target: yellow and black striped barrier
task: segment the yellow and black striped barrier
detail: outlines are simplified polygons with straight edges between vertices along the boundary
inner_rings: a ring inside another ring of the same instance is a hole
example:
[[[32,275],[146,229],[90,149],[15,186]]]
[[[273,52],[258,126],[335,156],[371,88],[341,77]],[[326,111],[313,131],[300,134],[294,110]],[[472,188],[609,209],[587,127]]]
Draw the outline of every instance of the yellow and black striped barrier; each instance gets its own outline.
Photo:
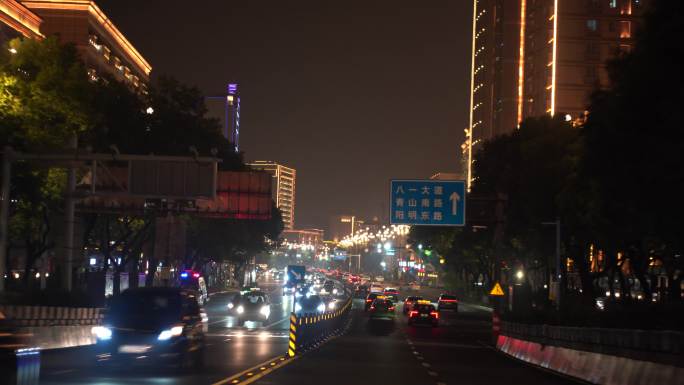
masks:
[[[302,314],[291,313],[290,320],[289,340],[287,354],[288,357],[293,357],[301,353],[305,350],[317,345],[341,330],[345,324],[348,315],[351,309],[351,298],[349,298],[342,307],[332,311],[321,314],[310,314],[306,313]]]

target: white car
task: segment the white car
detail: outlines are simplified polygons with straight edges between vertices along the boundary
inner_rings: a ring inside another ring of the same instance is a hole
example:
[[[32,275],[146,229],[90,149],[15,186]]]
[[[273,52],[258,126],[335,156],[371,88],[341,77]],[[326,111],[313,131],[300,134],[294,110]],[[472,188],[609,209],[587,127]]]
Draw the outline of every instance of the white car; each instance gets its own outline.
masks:
[[[373,283],[370,285],[369,292],[372,293],[382,293],[384,290],[384,286],[378,283]]]
[[[375,279],[376,282],[384,282],[384,277],[382,276],[376,276]]]

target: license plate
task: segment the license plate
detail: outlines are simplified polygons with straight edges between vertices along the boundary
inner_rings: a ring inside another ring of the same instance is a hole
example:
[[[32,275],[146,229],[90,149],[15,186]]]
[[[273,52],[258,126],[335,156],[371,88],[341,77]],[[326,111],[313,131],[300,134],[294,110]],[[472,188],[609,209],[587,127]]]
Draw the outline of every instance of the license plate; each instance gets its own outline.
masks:
[[[428,317],[428,314],[421,314],[421,317],[426,318]]]
[[[118,350],[121,353],[129,353],[138,354],[147,352],[150,348],[150,346],[148,345],[121,345]]]

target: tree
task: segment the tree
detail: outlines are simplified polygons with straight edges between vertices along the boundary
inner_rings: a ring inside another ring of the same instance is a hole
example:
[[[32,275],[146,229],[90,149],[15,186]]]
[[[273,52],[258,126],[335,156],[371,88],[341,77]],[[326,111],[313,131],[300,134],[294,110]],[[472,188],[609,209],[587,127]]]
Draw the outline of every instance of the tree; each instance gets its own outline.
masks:
[[[683,51],[678,39],[682,32],[681,6],[678,2],[656,0],[650,3],[650,11],[645,15],[643,28],[638,32],[633,50],[609,63],[608,69],[611,86],[593,95],[586,124],[581,128],[586,153],[579,166],[580,180],[589,187],[596,198],[593,220],[586,223],[609,257],[622,252],[631,263],[635,275],[648,295],[652,290],[653,277],[646,279],[651,258],[675,262],[683,247],[680,222],[684,212],[684,206],[680,201],[684,193],[684,170],[681,166],[681,152],[684,147],[681,119],[677,112],[682,104],[681,64],[677,58]],[[672,275],[671,288],[680,288],[681,273]],[[680,298],[680,290],[670,290],[672,298]]]
[[[73,46],[61,46],[54,37],[42,41],[16,39],[9,42],[9,46],[1,50],[0,59],[0,146],[9,146],[18,151],[55,151],[64,149],[67,142],[76,135],[89,129],[92,124],[90,102],[94,87],[88,82],[85,69]],[[55,213],[59,213],[62,201],[61,193],[64,185],[64,170],[51,165],[22,162],[13,164],[13,182],[11,190],[10,248],[24,248],[25,254],[23,270],[26,287],[30,284],[29,274],[36,260],[54,246],[51,222]]]

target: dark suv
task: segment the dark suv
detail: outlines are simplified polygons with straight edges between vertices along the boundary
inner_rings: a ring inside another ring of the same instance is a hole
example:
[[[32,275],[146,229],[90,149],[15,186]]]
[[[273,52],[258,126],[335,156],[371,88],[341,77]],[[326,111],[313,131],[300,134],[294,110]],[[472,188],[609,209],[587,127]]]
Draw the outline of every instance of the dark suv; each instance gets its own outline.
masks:
[[[180,288],[136,288],[127,290],[113,299],[110,307],[107,311],[102,325],[93,327],[92,332],[97,340],[96,346],[98,363],[140,364],[139,363],[169,364],[183,368],[200,367],[203,363],[205,343],[204,336],[206,325],[196,298],[191,292]]]

